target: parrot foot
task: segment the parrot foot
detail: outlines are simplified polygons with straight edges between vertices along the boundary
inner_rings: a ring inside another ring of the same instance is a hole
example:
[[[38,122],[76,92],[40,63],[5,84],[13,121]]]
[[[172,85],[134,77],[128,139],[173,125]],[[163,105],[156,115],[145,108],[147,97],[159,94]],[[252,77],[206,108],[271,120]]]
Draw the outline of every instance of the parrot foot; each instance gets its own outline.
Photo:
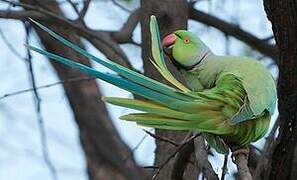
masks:
[[[248,159],[249,153],[249,148],[247,147],[243,148],[239,148],[234,150],[232,150],[232,154],[231,157],[233,162],[235,162],[235,158],[240,155],[244,155],[246,159]]]

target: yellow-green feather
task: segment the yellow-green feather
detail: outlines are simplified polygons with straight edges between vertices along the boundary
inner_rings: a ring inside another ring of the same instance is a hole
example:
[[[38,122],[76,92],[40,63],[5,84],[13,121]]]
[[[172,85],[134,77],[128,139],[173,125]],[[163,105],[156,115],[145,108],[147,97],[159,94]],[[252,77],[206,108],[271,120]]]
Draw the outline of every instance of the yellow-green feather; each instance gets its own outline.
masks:
[[[151,16],[150,27],[151,34],[152,52],[153,58],[155,62],[153,64],[164,78],[173,85],[179,89],[185,92],[190,92],[190,90],[176,79],[171,73],[168,69],[165,62],[163,52],[160,46],[161,44],[160,36],[157,21],[155,16]]]

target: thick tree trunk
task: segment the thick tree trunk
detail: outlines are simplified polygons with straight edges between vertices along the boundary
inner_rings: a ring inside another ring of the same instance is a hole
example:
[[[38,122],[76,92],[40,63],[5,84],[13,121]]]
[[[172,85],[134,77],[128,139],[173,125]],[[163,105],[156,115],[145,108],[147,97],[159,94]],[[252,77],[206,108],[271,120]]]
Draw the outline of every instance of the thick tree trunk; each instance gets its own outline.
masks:
[[[95,80],[89,80],[91,81],[69,84],[64,84],[64,89],[70,105],[73,111],[74,117],[78,125],[80,133],[80,138],[86,157],[89,178],[93,180],[120,180],[124,179],[129,180],[136,180],[143,179],[144,174],[136,164],[134,161],[133,157],[126,161],[124,159],[130,155],[130,150],[121,139],[108,115],[105,105],[101,100],[101,95],[99,91],[98,86]],[[35,28],[42,44],[46,50],[78,61],[85,64],[90,65],[88,59],[67,48],[44,32],[38,28]],[[77,70],[72,69],[51,61],[52,64],[58,75],[61,80],[65,80],[71,78],[84,77],[87,76]],[[82,47],[83,47],[79,37],[73,33],[54,24],[56,23],[40,22],[48,27],[61,34],[68,39]],[[47,4],[40,0],[30,1],[32,0],[20,0],[22,2],[42,7],[56,13],[62,17],[65,17],[58,4],[54,2]]]
[[[278,144],[272,154],[271,165],[271,169],[269,179],[274,180],[282,179],[285,180],[295,179],[296,177],[292,175],[293,167],[294,152],[297,142],[297,12],[297,0],[265,0],[264,3],[266,12],[270,21],[271,21],[274,34],[279,51],[279,69],[280,71],[278,85],[279,98],[280,126],[279,135],[277,139]]]
[[[149,59],[151,57],[151,42],[150,37],[149,24],[150,16],[154,14],[157,18],[160,26],[161,37],[169,33],[171,33],[178,29],[187,29],[188,9],[188,5],[186,0],[141,0],[141,12],[142,46],[142,55],[144,66],[144,70],[146,75],[151,77],[155,79],[162,80],[161,76],[155,69],[150,62]],[[165,142],[156,141],[157,147],[155,151],[155,165],[157,166],[163,162],[174,149],[172,145]],[[185,138],[186,132],[174,131],[156,130],[156,134],[160,136],[175,140],[175,141],[180,142]],[[162,180],[171,179],[174,159],[173,158],[161,171],[161,172],[156,178]],[[196,174],[197,172],[196,168],[189,167],[184,176],[187,179],[195,179]],[[171,64],[170,68],[176,76],[176,71]]]

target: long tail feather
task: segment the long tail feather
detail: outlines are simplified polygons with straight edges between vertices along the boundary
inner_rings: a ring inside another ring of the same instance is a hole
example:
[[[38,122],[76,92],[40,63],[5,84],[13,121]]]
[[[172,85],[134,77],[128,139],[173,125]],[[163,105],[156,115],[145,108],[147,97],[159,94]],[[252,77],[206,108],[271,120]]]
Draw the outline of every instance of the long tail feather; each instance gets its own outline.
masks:
[[[103,99],[104,101],[118,106],[122,106],[128,108],[146,112],[162,115],[168,117],[177,117],[181,118],[187,116],[187,114],[182,112],[176,111],[168,108],[160,104],[157,104],[150,101],[142,100],[130,99],[126,98],[110,97],[104,97]]]
[[[215,123],[215,121],[208,121],[212,123],[205,124],[207,123],[202,124],[202,123],[197,122],[193,121],[188,121],[176,118],[171,118],[150,113],[135,113],[133,114],[125,115],[120,117],[120,119],[128,121],[132,121],[142,126],[158,128],[164,129],[175,130],[199,130],[205,132],[219,134],[227,134],[231,132],[232,132],[232,128],[230,126],[226,128],[226,124],[223,124],[222,121],[219,123]]]
[[[99,58],[94,56],[83,49],[64,38],[48,28],[37,22],[31,19],[31,21],[62,43],[67,46],[88,58],[106,67],[124,77],[136,83],[159,92],[169,95],[182,100],[189,100],[189,98],[185,94],[177,93],[178,90],[167,85],[147,77],[142,74],[138,73],[118,64],[113,62],[109,60],[103,60]]]
[[[162,104],[169,104],[175,102],[176,100],[175,98],[162,94],[158,92],[142,86],[140,85],[127,80],[119,77],[119,76],[109,74],[105,74],[99,71],[97,71],[89,67],[73,61],[67,58],[59,56],[49,52],[45,51],[42,50],[35,47],[31,46],[28,45],[29,50],[30,49],[46,56],[49,58],[57,61],[73,68],[76,68],[90,75],[92,75],[96,77],[112,84],[118,87],[128,91],[139,95],[151,100],[158,102]]]

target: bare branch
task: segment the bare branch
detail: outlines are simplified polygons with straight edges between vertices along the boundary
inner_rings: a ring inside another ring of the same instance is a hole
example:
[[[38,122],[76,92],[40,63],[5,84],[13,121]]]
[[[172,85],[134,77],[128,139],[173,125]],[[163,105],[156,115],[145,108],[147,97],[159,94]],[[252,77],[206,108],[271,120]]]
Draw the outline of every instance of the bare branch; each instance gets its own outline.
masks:
[[[46,19],[46,16],[41,14],[42,13],[37,12],[33,10],[23,11],[24,10],[19,11],[18,9],[18,11],[12,10],[0,10],[0,18],[11,19],[25,20],[30,17],[37,20],[44,19]]]
[[[62,81],[60,81],[53,83],[35,87],[35,90],[43,89],[59,85],[63,84],[79,82],[84,81],[89,81],[95,79],[95,77],[82,77],[84,78],[78,77],[80,78],[73,78]],[[30,89],[26,89],[10,93],[6,94],[4,94],[4,95],[0,97],[0,101],[1,100],[5,98],[13,96],[18,95],[25,93],[34,91],[34,88],[28,88]]]
[[[280,124],[280,118],[277,118],[267,138],[260,157],[254,174],[254,178],[255,180],[259,180],[262,179],[261,177],[265,171],[266,172],[270,167],[270,166],[268,163],[269,159],[270,159],[276,143],[274,140],[275,140],[275,134]]]
[[[0,35],[3,41],[6,45],[15,56],[22,60],[24,60],[24,58],[22,56],[14,47],[5,36],[2,30],[0,28]]]
[[[203,176],[204,176],[209,180],[217,180],[219,179],[218,176],[213,169],[209,161],[208,160],[208,152],[207,154],[204,138],[201,136],[200,136],[194,140],[195,148],[196,161],[198,165],[198,167],[202,168]]]
[[[41,13],[48,16],[50,21],[51,20],[55,20],[54,22],[60,25],[65,27],[70,28],[76,32],[78,34],[87,39],[97,48],[104,54],[109,58],[115,60],[119,61],[119,63],[126,66],[129,61],[127,57],[116,42],[111,38],[108,32],[100,31],[95,31],[88,29],[85,27],[80,23],[76,23],[72,21],[68,20],[63,17],[39,7],[27,4],[15,2],[11,2],[6,0],[0,0],[1,1],[6,2],[15,6],[19,6],[29,10],[33,10]],[[132,67],[129,62],[128,67]]]
[[[79,17],[82,19],[84,18],[86,14],[90,4],[91,0],[85,0],[83,3],[83,7],[80,13]]]
[[[172,140],[165,137],[162,137],[154,134],[144,129],[142,130],[147,133],[149,135],[157,140],[163,141],[171,144],[174,146],[176,146],[176,147],[180,145],[180,144]]]
[[[184,178],[185,170],[186,172],[187,166],[188,166],[194,151],[194,142],[192,141],[183,147],[178,153],[175,158],[172,170],[171,177],[172,180],[180,180]],[[197,172],[195,177],[197,178],[200,169],[195,166],[195,171]],[[193,133],[188,134],[191,136],[192,134]],[[192,164],[196,165],[195,163]]]
[[[44,125],[43,119],[41,113],[41,100],[38,92],[36,88],[36,80],[34,75],[33,70],[32,58],[31,53],[29,49],[27,49],[27,56],[28,68],[32,85],[33,92],[34,96],[35,104],[35,108],[37,115],[39,129],[40,133],[41,145],[43,157],[47,167],[48,167],[53,180],[58,180],[58,178],[56,170],[50,159],[50,157],[48,151],[47,141],[46,132]],[[26,34],[26,42],[24,43],[28,44],[29,43],[30,29],[30,25],[25,23],[24,26],[25,26]]]
[[[228,171],[228,167],[227,166],[228,162],[228,158],[229,154],[225,154],[224,157],[224,161],[223,165],[222,170],[221,180],[224,180],[225,178],[225,176]]]
[[[66,0],[71,6],[78,16],[79,16],[80,12],[77,7],[77,3],[76,5],[73,1],[72,3],[72,0]]]
[[[82,22],[78,23],[74,21],[69,20],[54,13],[39,7],[37,7],[27,4],[15,2],[11,2],[6,0],[0,0],[16,6],[24,7],[28,11],[0,11],[0,18],[14,18],[22,20],[26,19],[28,17],[33,17],[39,19],[50,21],[75,31],[76,33],[90,41],[94,46],[109,58],[129,68],[134,69],[124,52],[118,44],[119,43],[131,43],[137,45],[139,45],[132,40],[132,34],[138,21],[138,15],[139,11],[137,10],[131,14],[127,21],[119,32],[97,31],[88,29]],[[88,6],[90,2],[86,2],[84,6]]]
[[[125,7],[121,4],[115,0],[110,0],[112,1],[114,5],[118,6],[118,7],[126,12],[131,13],[131,9],[130,11],[129,9]]]
[[[132,38],[132,34],[136,26],[139,21],[139,18],[140,10],[138,9],[131,13],[127,20],[124,24],[122,28],[118,31],[114,32],[111,33],[111,35],[117,42],[122,43],[129,43],[133,42]]]
[[[234,37],[244,42],[250,46],[254,49],[269,57],[270,57],[275,60],[277,59],[277,49],[275,45],[268,44],[265,40],[260,39],[248,32],[243,30],[237,26],[224,21],[218,18],[203,12],[194,8],[195,7],[190,7],[189,10],[189,17],[192,19],[207,25],[210,26],[214,27],[226,34]]]
[[[137,150],[144,141],[146,138],[148,134],[145,134],[141,139],[136,145],[133,149],[132,147],[130,154],[123,160],[125,162],[132,157],[133,157],[133,153]]]
[[[189,143],[193,141],[196,138],[202,134],[200,133],[193,135],[189,138],[185,139],[183,143],[179,145],[176,149],[165,161],[160,164],[160,167],[159,165],[156,172],[152,177],[152,179],[155,179],[158,175],[160,172],[172,158],[174,158],[179,151],[185,146]]]
[[[72,7],[76,13],[78,17],[76,21],[78,21],[85,27],[86,27],[85,20],[84,22],[84,17],[88,8],[89,4],[90,1],[88,1],[84,2],[84,5],[83,10],[86,12],[81,13],[83,12],[80,12],[78,8],[76,3],[72,2],[72,0],[66,0]]]

